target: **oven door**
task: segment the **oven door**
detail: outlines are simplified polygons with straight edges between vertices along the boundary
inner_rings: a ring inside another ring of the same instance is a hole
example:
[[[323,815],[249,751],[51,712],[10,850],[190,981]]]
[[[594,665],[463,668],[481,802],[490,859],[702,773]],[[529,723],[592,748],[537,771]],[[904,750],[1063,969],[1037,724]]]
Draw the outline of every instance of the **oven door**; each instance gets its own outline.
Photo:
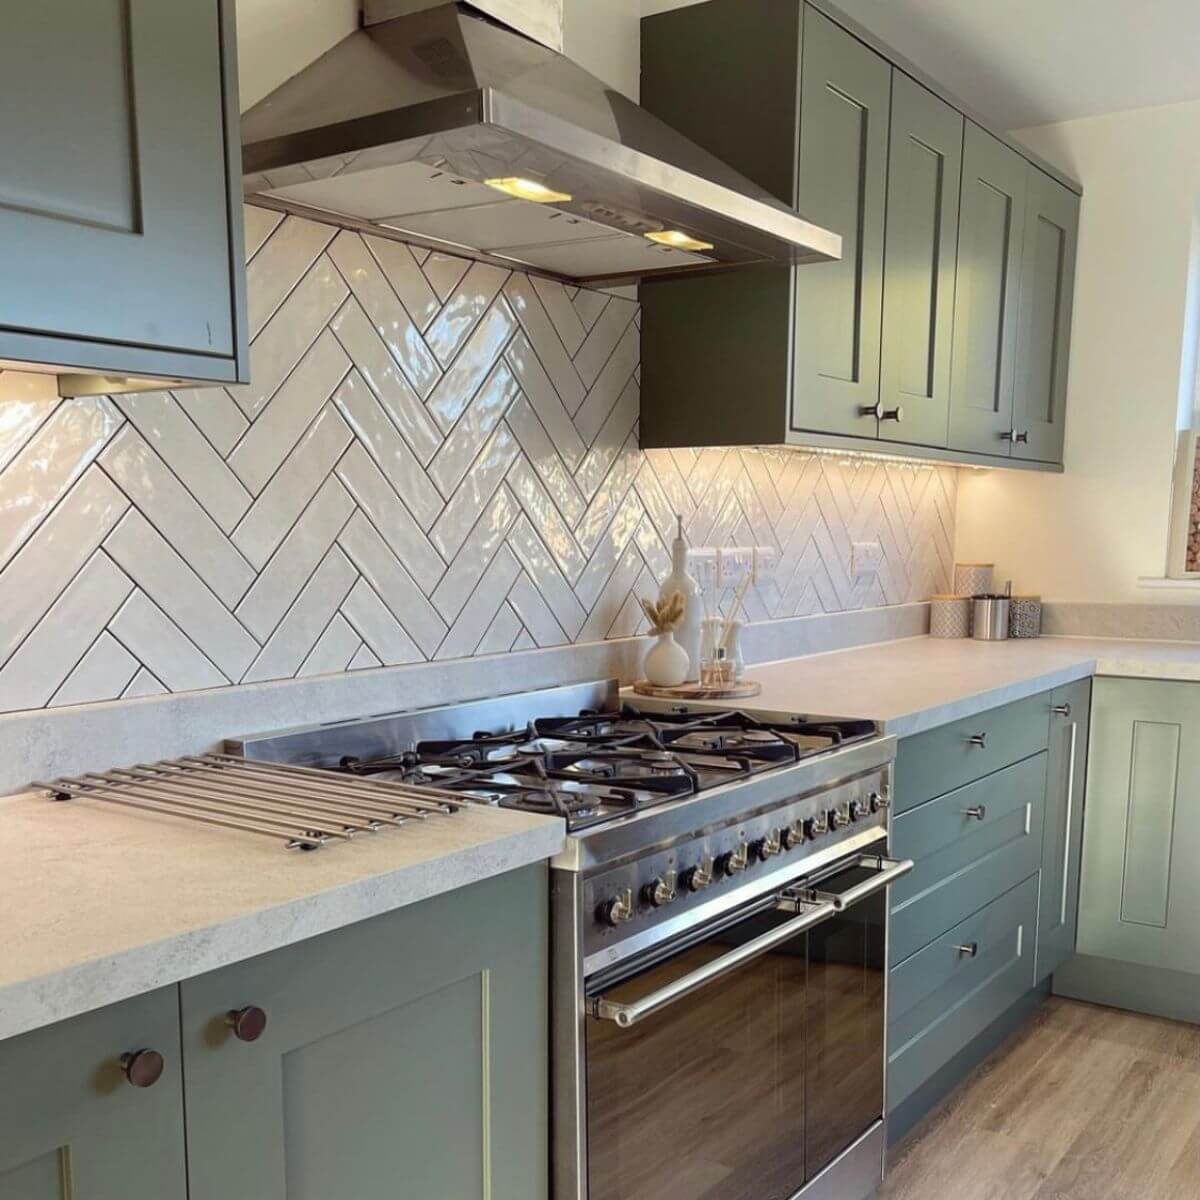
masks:
[[[743,909],[727,919],[590,983],[587,998],[586,1045],[589,1200],[659,1200],[667,1194],[692,1200],[787,1200],[883,1116],[886,886],[913,866],[868,854]]]

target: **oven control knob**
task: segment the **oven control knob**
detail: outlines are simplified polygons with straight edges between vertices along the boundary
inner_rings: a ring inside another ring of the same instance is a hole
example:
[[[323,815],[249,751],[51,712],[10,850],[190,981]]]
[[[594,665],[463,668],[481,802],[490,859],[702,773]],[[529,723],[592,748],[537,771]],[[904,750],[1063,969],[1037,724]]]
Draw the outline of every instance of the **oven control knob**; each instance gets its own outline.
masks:
[[[601,923],[616,927],[625,922],[632,920],[634,914],[632,889],[626,889],[601,905],[598,911],[598,917]]]
[[[747,845],[743,842],[734,850],[719,857],[717,861],[717,869],[719,874],[726,877],[732,876],[745,870],[749,860],[749,853]]]
[[[828,814],[821,812],[817,816],[805,819],[804,824],[805,834],[810,840],[814,840],[828,832],[829,828]]]
[[[756,841],[752,847],[754,857],[761,862],[766,862],[773,857],[781,853],[782,849],[783,834],[779,829],[773,829],[765,837]]]
[[[669,871],[644,886],[642,890],[642,898],[646,903],[655,908],[661,907],[674,901],[677,897],[676,880],[676,875],[674,871]]]
[[[860,799],[853,799],[849,805],[848,813],[851,820],[856,821],[871,814],[868,802]]]
[[[880,810],[885,809],[889,806],[889,801],[884,795],[879,792],[871,792],[869,798],[869,804],[872,813],[878,813]]]
[[[802,844],[806,837],[805,822],[798,820],[791,823],[782,833],[781,837],[783,848],[789,851]]]
[[[694,893],[701,891],[709,886],[713,881],[713,860],[706,855],[701,862],[685,871],[683,877],[683,883],[689,892]]]
[[[829,828],[832,830],[843,828],[850,824],[851,818],[848,807],[844,809],[831,809],[828,814]]]

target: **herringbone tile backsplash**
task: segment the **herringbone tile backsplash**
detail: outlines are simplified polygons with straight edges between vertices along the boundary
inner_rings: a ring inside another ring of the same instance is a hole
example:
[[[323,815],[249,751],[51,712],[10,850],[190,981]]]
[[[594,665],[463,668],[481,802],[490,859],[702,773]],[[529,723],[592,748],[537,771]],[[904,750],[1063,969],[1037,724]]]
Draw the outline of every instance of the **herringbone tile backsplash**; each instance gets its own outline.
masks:
[[[949,587],[956,488],[955,470],[769,450],[638,451],[639,312],[634,302],[252,208],[246,211],[253,382],[248,386],[58,401],[26,378],[0,381],[0,711],[12,711],[630,636],[642,627],[635,598],[664,574],[677,511],[694,545],[775,545],[780,556],[776,580],[749,595],[747,611],[756,620],[908,602]],[[884,569],[866,585],[849,576],[851,542],[876,539],[884,544]]]

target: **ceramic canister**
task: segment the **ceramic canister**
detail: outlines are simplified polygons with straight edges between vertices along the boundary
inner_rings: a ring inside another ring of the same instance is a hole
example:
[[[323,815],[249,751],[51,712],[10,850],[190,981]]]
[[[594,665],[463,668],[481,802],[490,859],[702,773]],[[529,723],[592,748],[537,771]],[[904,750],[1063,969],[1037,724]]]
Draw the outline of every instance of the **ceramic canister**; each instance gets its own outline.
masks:
[[[930,629],[930,636],[935,638],[950,639],[964,639],[970,635],[970,598],[966,596],[948,595],[936,595],[931,598]]]
[[[1009,621],[1009,637],[1014,638],[1035,638],[1041,635],[1042,604],[1040,596],[1014,596],[1011,601]]]
[[[993,564],[977,563],[956,563],[954,569],[954,593],[959,596],[973,596],[990,594],[993,590],[993,582],[994,568]]]

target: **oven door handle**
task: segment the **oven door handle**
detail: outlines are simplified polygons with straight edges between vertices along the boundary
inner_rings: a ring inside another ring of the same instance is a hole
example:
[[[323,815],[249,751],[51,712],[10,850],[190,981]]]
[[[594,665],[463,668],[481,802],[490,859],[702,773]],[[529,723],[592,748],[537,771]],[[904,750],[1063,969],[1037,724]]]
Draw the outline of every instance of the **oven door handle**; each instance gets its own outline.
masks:
[[[797,889],[790,894],[800,901],[808,903],[830,904],[836,912],[841,912],[873,895],[913,870],[915,863],[911,860],[896,860],[874,855],[861,855],[853,866],[876,871],[874,876],[840,893],[831,893],[815,889]]]
[[[830,900],[811,904],[805,901],[781,900],[779,905],[791,911],[800,906],[806,909],[801,915],[743,944],[732,951],[638,1000],[628,1004],[607,999],[600,995],[588,1001],[588,1011],[595,1018],[612,1021],[622,1028],[630,1028],[638,1022],[735,970],[746,963],[762,956],[782,944],[836,914],[837,908]]]

